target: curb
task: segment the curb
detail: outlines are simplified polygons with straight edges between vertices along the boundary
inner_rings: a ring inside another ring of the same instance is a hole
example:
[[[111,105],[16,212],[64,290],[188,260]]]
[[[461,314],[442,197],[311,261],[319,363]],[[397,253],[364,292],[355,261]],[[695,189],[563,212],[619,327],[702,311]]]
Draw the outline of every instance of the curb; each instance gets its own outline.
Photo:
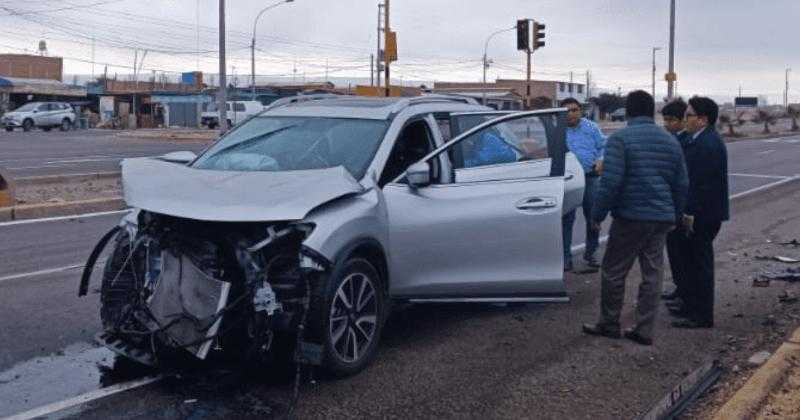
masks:
[[[115,197],[111,198],[105,198],[75,201],[60,203],[47,203],[26,205],[22,205],[0,208],[0,222],[19,220],[43,218],[48,217],[73,215],[87,213],[121,210],[127,207],[124,201],[121,197]]]
[[[74,183],[96,180],[120,178],[122,173],[118,171],[110,171],[108,172],[104,172],[77,174],[49,175],[40,176],[22,177],[16,178],[15,180],[18,186],[30,186],[50,184],[75,182]]]
[[[712,418],[714,420],[742,420],[752,418],[758,411],[769,397],[774,389],[780,385],[791,368],[800,366],[800,328],[797,328],[789,339],[781,345],[772,357],[751,376],[742,388],[738,390]]]

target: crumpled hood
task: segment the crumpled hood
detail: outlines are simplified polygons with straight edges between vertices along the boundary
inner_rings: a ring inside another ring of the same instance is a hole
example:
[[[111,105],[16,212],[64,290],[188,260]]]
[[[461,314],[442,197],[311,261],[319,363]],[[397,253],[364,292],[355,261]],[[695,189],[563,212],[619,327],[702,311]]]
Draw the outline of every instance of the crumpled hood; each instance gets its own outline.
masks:
[[[26,115],[27,113],[12,112],[8,112],[4,114],[3,117],[11,119],[19,119]]]
[[[275,172],[240,172],[197,169],[152,158],[123,159],[122,166],[122,177],[124,198],[128,205],[149,211],[178,217],[209,221],[247,222],[286,220],[301,220],[312,210],[320,205],[345,195],[363,192],[363,188],[344,167],[315,170]]]

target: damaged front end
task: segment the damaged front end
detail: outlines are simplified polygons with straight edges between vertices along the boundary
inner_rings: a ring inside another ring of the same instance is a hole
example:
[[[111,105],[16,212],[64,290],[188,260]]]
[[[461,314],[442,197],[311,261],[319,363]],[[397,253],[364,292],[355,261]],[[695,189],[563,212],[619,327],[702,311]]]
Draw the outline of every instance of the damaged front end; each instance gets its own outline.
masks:
[[[303,324],[309,310],[310,284],[329,267],[329,262],[301,244],[315,226],[297,222],[231,222],[203,221],[172,216],[142,210],[131,215],[137,219],[134,227],[121,227],[107,234],[106,241],[116,234],[114,248],[105,265],[101,290],[101,318],[104,330],[97,338],[104,345],[114,351],[144,364],[157,365],[164,357],[187,352],[199,359],[207,359],[211,353],[218,352],[236,360],[268,360],[272,357],[276,334],[302,341]],[[90,273],[85,272],[80,291],[85,294]],[[95,264],[90,260],[87,270]],[[98,249],[91,256],[97,258]]]

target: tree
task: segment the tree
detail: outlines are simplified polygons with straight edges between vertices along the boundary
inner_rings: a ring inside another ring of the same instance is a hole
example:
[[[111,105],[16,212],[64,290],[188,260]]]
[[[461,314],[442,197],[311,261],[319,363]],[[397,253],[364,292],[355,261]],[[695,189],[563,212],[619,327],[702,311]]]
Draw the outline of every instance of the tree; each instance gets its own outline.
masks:
[[[797,121],[799,117],[800,119],[800,108],[792,107],[794,106],[789,106],[787,110],[787,112],[792,121],[792,124],[791,131],[800,131],[800,126],[798,126],[798,122]]]
[[[743,125],[745,121],[743,113],[733,114],[729,113],[719,114],[719,122],[720,128],[727,127],[728,129],[728,137],[737,137],[740,135],[735,132],[735,126],[739,126]]]
[[[616,110],[625,106],[625,97],[613,94],[604,93],[590,100],[598,106],[598,108],[601,114],[605,114],[610,113]]]
[[[773,114],[767,110],[763,109],[758,110],[757,122],[763,123],[764,125],[763,134],[767,134],[771,133],[769,126],[774,125],[777,119],[774,114]]]

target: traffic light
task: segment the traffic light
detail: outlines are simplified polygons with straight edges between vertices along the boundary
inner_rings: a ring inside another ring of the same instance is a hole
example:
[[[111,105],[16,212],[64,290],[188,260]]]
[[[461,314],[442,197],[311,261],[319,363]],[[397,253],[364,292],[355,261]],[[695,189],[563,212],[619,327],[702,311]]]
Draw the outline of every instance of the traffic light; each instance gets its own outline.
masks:
[[[533,50],[540,48],[545,46],[545,40],[544,42],[545,34],[544,32],[546,27],[543,23],[541,23],[534,21],[533,26]]]
[[[530,31],[529,20],[525,19],[517,20],[517,49],[527,51],[530,47]]]

